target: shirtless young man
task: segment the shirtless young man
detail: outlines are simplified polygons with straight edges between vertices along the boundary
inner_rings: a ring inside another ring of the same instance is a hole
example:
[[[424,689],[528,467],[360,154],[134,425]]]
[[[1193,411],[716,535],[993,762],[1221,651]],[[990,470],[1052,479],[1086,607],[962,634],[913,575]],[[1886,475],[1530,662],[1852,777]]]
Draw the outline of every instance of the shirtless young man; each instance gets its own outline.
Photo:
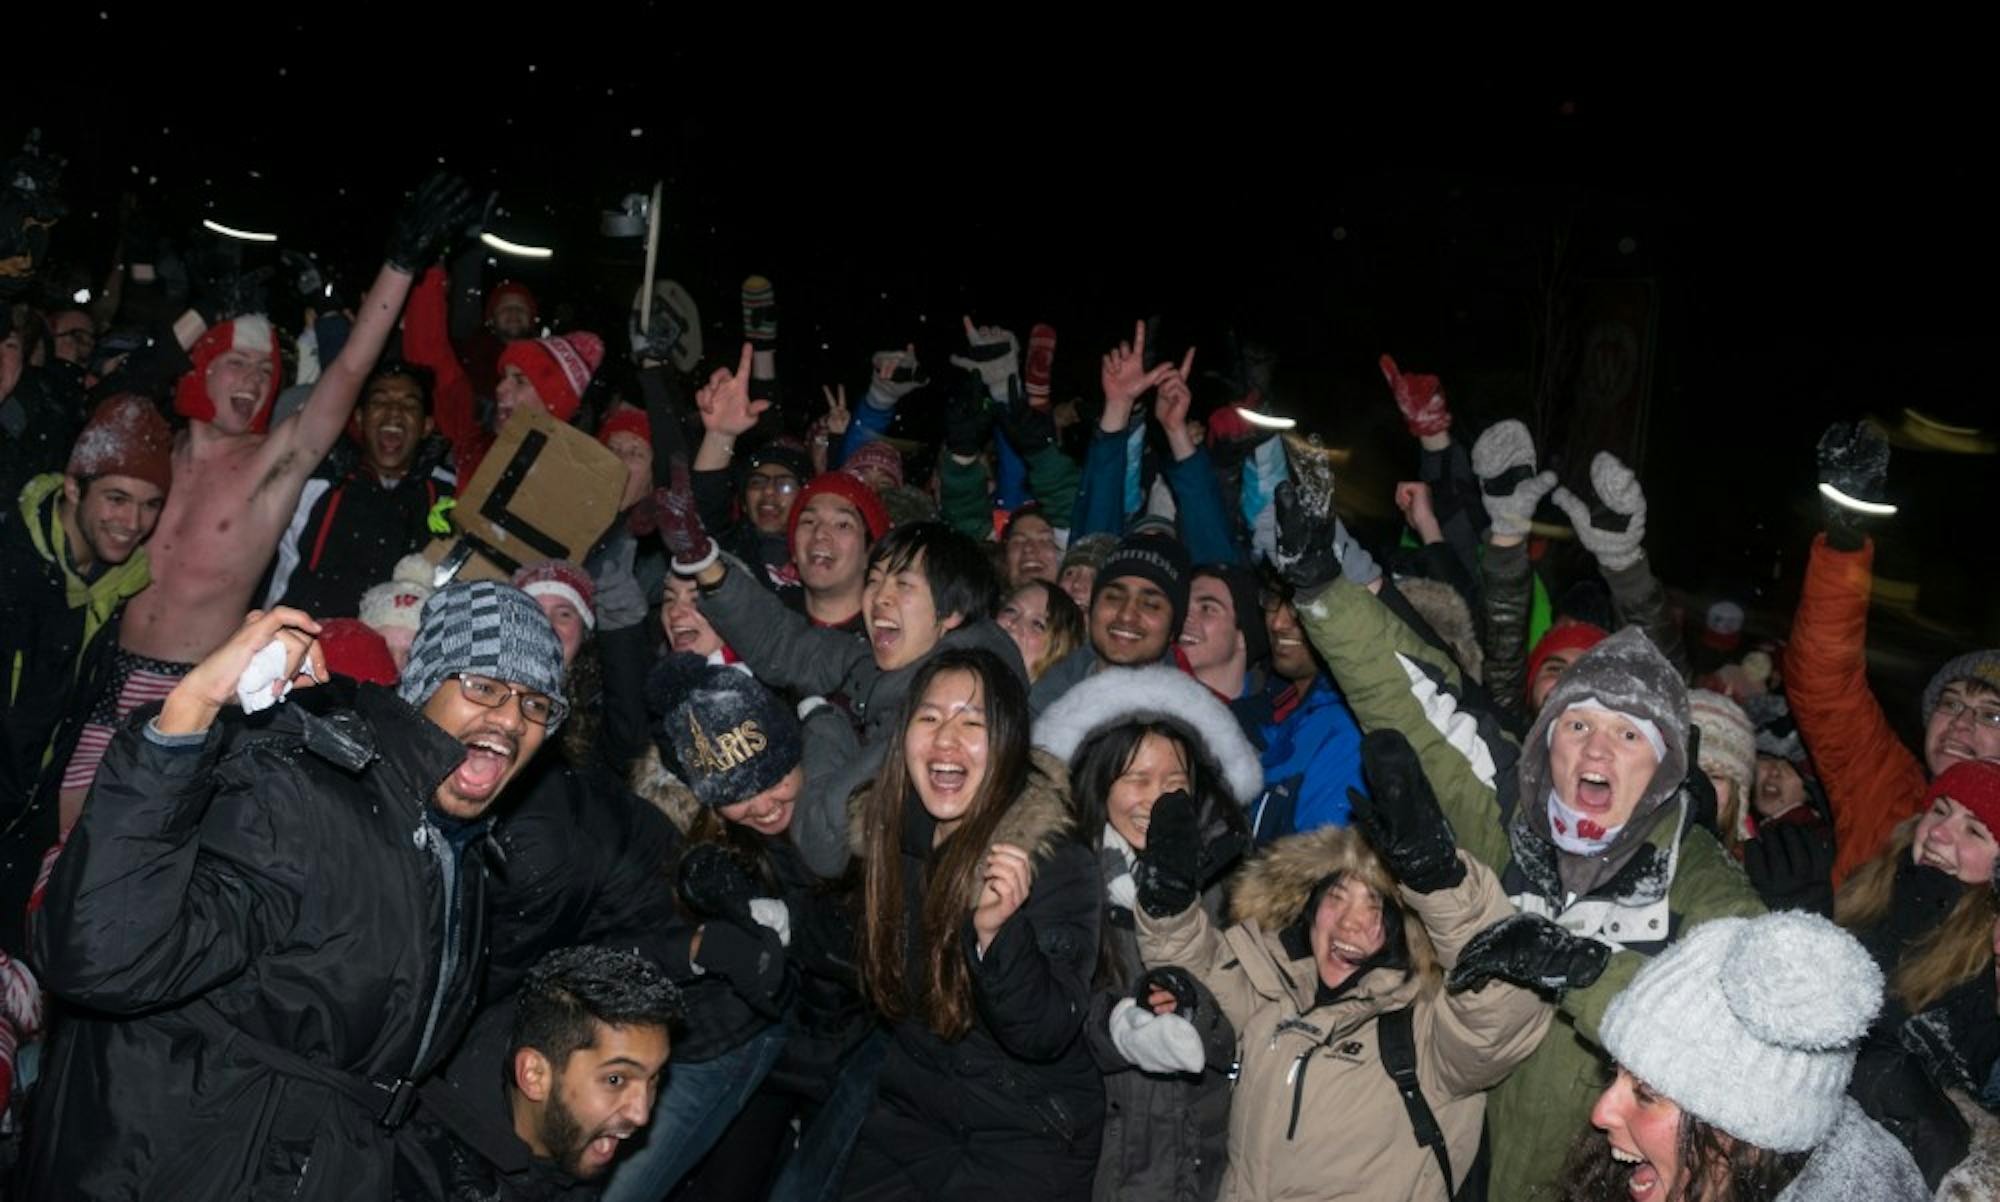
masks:
[[[149,546],[153,582],[126,610],[113,677],[62,781],[66,807],[81,802],[113,729],[131,710],[164,696],[190,667],[229,639],[250,607],[252,593],[296,507],[303,485],[348,424],[360,391],[397,320],[416,272],[426,267],[449,232],[467,223],[475,213],[464,182],[440,175],[426,182],[398,213],[386,262],[360,306],[349,342],[321,376],[297,417],[265,433],[279,385],[278,342],[268,318],[250,314],[208,329],[189,351],[195,367],[179,383],[174,406],[191,421],[173,452],[174,486]]]

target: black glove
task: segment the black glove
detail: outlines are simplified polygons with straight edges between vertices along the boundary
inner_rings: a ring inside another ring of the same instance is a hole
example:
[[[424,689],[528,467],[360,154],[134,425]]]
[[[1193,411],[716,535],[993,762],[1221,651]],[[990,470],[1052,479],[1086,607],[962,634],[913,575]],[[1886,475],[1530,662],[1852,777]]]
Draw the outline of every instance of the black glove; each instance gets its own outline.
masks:
[[[1514,914],[1477,933],[1465,946],[1447,980],[1447,989],[1454,993],[1480,989],[1495,979],[1530,989],[1552,1002],[1569,989],[1587,987],[1601,975],[1613,950],[1609,945],[1567,932],[1553,922],[1538,915]]]
[[[702,842],[688,849],[678,864],[676,886],[678,897],[691,912],[704,918],[721,918],[745,926],[753,925],[749,902],[755,897],[764,895],[734,854],[721,844]]]
[[[424,182],[397,214],[385,256],[387,263],[396,270],[415,275],[434,261],[446,238],[454,231],[466,225],[476,216],[478,209],[464,180],[448,173],[437,173]]]
[[[782,1000],[786,991],[786,960],[783,946],[775,932],[755,923],[745,926],[725,918],[705,923],[700,931],[700,946],[692,961],[705,973],[712,973],[729,981],[744,1000],[759,1012],[775,1017],[782,1008]]]
[[[1016,452],[1024,457],[1041,450],[1053,444],[1056,434],[1053,418],[1049,408],[1037,409],[1029,405],[1017,377],[1009,381],[1010,401],[999,417],[999,423],[1006,438]]]
[[[1818,479],[1854,500],[1876,503],[1886,502],[1886,477],[1890,454],[1888,445],[1876,431],[1864,422],[1841,422],[1828,426],[1816,447]],[[1820,493],[1829,541],[1842,550],[1858,550],[1863,542],[1863,529],[1867,516]]]
[[[1699,766],[1699,755],[1701,743],[1701,728],[1690,723],[1686,754],[1687,774],[1683,781],[1683,789],[1688,795],[1690,821],[1704,828],[1727,846],[1720,824],[1719,798],[1712,781]]]
[[[1198,1007],[1198,993],[1193,977],[1184,968],[1169,965],[1151,969],[1143,975],[1133,992],[1133,998],[1142,1007],[1150,1009],[1149,998],[1155,990],[1171,993],[1175,1001],[1175,1013],[1191,1022],[1195,1019]]]
[[[977,456],[985,453],[994,419],[983,385],[977,374],[965,376],[952,390],[944,414],[946,448],[953,454],[964,456]]]
[[[1340,559],[1335,547],[1335,518],[1333,512],[1309,513],[1299,499],[1297,486],[1289,479],[1277,485],[1274,497],[1276,520],[1276,547],[1272,562],[1283,579],[1292,586],[1297,596],[1304,599],[1337,579],[1340,574]]]
[[[315,260],[305,253],[290,249],[280,249],[279,256],[287,276],[287,280],[301,304],[318,309],[324,307],[325,291],[325,280]]]
[[[1201,838],[1194,803],[1185,791],[1177,790],[1159,797],[1151,811],[1145,849],[1140,855],[1134,870],[1137,900],[1148,915],[1157,919],[1178,915],[1196,903],[1199,896]]]
[[[1743,867],[1758,895],[1771,910],[1806,910],[1831,919],[1833,911],[1833,891],[1831,875],[1835,861],[1835,847],[1830,830],[1817,824],[1772,823],[1761,827],[1756,837],[1743,843]]]
[[[1457,852],[1455,836],[1422,769],[1416,752],[1401,731],[1385,728],[1370,732],[1363,740],[1362,759],[1371,797],[1350,788],[1349,795],[1353,820],[1401,884],[1418,893],[1427,894],[1455,887],[1463,881],[1467,871]]]

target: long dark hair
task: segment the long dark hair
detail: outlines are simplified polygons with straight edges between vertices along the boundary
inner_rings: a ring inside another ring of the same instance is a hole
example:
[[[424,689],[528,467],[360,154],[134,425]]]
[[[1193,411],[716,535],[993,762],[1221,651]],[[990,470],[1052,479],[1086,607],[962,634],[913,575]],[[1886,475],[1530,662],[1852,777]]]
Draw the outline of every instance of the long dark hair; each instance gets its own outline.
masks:
[[[1000,658],[984,648],[942,650],[926,661],[912,680],[898,717],[896,738],[885,754],[877,780],[863,800],[862,920],[859,933],[861,978],[870,1004],[893,1022],[915,1014],[941,1039],[958,1039],[971,1029],[973,1007],[962,932],[980,894],[979,865],[1003,816],[1024,788],[1028,775],[1030,722],[1025,688]],[[985,714],[988,750],[985,778],[958,828],[932,854],[914,934],[923,953],[922,981],[906,981],[910,915],[905,912],[902,838],[906,806],[922,806],[906,767],[905,744],[914,715],[935,679],[949,672],[970,673],[977,681]]]
[[[1225,791],[1225,776],[1198,737],[1183,724],[1170,718],[1155,717],[1121,722],[1098,731],[1085,740],[1071,758],[1070,786],[1080,837],[1093,849],[1100,844],[1108,821],[1108,796],[1114,784],[1130,768],[1146,736],[1158,735],[1178,747],[1189,781],[1187,790],[1203,820],[1217,815],[1236,833],[1248,833],[1240,808]]]
[[[1676,1151],[1684,1185],[1679,1195],[1659,1202],[1772,1202],[1788,1187],[1810,1158],[1812,1152],[1778,1153],[1734,1138],[1683,1109],[1678,1133]],[[1633,1165],[1613,1160],[1605,1133],[1588,1127],[1574,1139],[1559,1184],[1562,1202],[1627,1202]]]

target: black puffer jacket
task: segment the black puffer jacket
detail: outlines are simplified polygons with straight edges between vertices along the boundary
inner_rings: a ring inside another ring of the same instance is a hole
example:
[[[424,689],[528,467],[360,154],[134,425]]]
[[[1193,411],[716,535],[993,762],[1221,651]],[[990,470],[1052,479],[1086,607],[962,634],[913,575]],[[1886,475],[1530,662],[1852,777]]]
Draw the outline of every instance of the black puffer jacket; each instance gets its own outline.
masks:
[[[483,822],[442,833],[427,805],[438,783],[461,761],[464,747],[387,690],[362,685],[352,707],[312,718],[301,701],[259,716],[247,732],[218,726],[193,745],[166,745],[143,730],[157,707],[142,708],[114,738],[30,932],[41,982],[66,1005],[32,1110],[21,1197],[208,1199],[384,1197],[392,1171],[391,1137],[376,1122],[390,1094],[369,1083],[423,1079],[453,1046],[469,1020],[484,929]]]
[[[1038,750],[1028,784],[995,831],[994,840],[1032,850],[1034,873],[1030,895],[981,955],[974,954],[969,915],[965,938],[976,1014],[970,1032],[955,1041],[942,1040],[915,1017],[896,1024],[874,1103],[849,1166],[844,1190],[849,1198],[1031,1198],[1043,1202],[1089,1199],[1100,1140],[1103,1102],[1102,1079],[1080,1034],[1089,1009],[1091,975],[1097,959],[1102,890],[1096,856],[1073,836],[1063,764]],[[918,801],[906,802],[902,845],[908,929],[920,926],[919,914],[933,856],[934,822]],[[913,964],[925,955],[911,929]]]

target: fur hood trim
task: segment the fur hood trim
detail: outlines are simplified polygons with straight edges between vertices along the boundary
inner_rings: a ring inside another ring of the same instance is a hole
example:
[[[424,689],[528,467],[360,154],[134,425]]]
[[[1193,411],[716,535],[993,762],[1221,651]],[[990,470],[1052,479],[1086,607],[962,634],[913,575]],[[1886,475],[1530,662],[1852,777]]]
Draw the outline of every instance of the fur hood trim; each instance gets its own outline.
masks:
[[[636,794],[659,809],[682,835],[686,835],[703,808],[692,791],[665,764],[657,748],[649,742],[642,756],[635,760],[628,778],[628,785]]]
[[[1031,858],[1041,859],[1076,828],[1068,792],[1066,765],[1038,749],[1031,749],[1024,787],[995,828],[993,842],[1006,842],[1030,851]],[[863,820],[867,799],[874,793],[872,785],[855,791],[848,800],[849,848],[857,859],[866,855],[866,832]]]
[[[1459,666],[1471,681],[1483,681],[1484,654],[1470,608],[1456,589],[1441,581],[1415,576],[1397,578],[1394,586],[1446,644]]]
[[[1079,748],[1095,734],[1124,723],[1168,719],[1192,733],[1223,773],[1229,792],[1242,806],[1254,803],[1264,788],[1260,758],[1229,709],[1198,680],[1174,667],[1162,664],[1135,668],[1106,668],[1077,683],[1046,709],[1034,724],[1033,742],[1067,765],[1072,762]]]
[[[1442,973],[1420,916],[1403,903],[1397,886],[1385,863],[1355,830],[1343,827],[1326,827],[1276,840],[1244,867],[1232,892],[1231,923],[1254,921],[1266,934],[1275,935],[1298,920],[1318,883],[1334,873],[1357,876],[1403,912],[1403,927],[1416,977],[1431,979]]]

